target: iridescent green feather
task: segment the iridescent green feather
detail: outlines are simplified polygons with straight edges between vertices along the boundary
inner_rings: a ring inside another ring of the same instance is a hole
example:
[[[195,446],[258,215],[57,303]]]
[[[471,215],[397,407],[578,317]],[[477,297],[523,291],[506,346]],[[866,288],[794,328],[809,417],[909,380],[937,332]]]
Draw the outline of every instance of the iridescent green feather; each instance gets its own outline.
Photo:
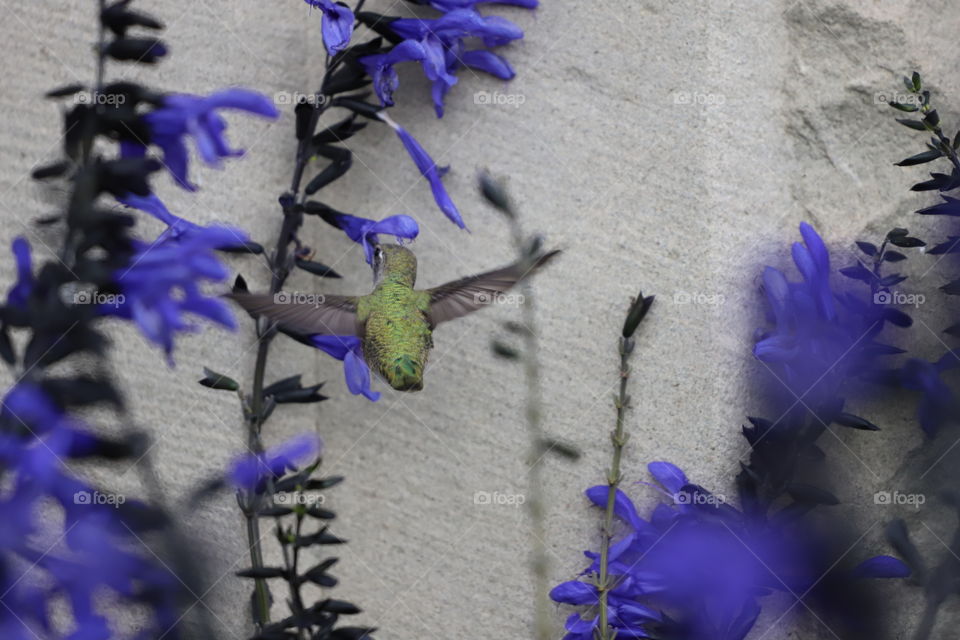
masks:
[[[364,328],[363,348],[365,360],[376,371],[396,390],[420,390],[423,385],[423,372],[432,343],[431,329],[427,317],[430,297],[428,292],[413,290],[412,281],[389,274],[372,293],[359,299],[357,311],[358,319]]]

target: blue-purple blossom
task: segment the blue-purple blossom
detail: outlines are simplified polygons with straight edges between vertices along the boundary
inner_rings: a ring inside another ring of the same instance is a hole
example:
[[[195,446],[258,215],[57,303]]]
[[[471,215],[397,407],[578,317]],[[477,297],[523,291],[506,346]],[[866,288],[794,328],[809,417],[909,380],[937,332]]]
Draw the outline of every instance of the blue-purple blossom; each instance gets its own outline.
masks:
[[[419,233],[419,227],[417,223],[412,217],[401,214],[390,216],[379,221],[373,220],[336,212],[324,214],[324,219],[331,224],[344,231],[349,238],[355,242],[362,245],[367,263],[371,265],[374,251],[374,246],[380,242],[379,234],[393,235],[398,241],[415,239]]]
[[[332,56],[348,47],[352,35],[354,23],[354,15],[351,9],[345,5],[331,0],[304,0],[312,7],[319,8],[322,12],[322,21],[321,26],[323,42],[329,55]]]
[[[380,393],[371,390],[371,381],[370,370],[363,357],[361,339],[355,336],[314,335],[309,338],[312,345],[344,363],[344,373],[347,386],[350,392],[355,395],[362,395],[372,401],[378,401]]]
[[[188,179],[189,154],[186,139],[191,137],[202,160],[209,166],[219,167],[222,158],[242,156],[244,151],[230,148],[225,135],[227,124],[218,111],[222,109],[233,109],[274,119],[280,115],[274,104],[265,96],[259,93],[240,88],[232,88],[216,92],[207,97],[185,94],[172,94],[165,97],[162,106],[142,116],[150,132],[150,143],[157,145],[163,151],[163,162],[178,184],[189,191],[197,188]],[[126,141],[121,146],[121,155],[126,156],[143,156],[147,148],[141,143]]]
[[[180,217],[170,212],[166,206],[158,196],[152,193],[144,197],[129,193],[117,198],[120,203],[147,213],[168,225],[168,229],[160,236],[165,240],[171,240],[178,239],[185,235],[196,233],[201,234],[205,233],[207,228]],[[246,235],[242,232],[238,231],[230,236],[224,236],[226,244],[214,248],[222,250],[242,248],[246,242]]]
[[[498,16],[483,17],[472,8],[473,2],[449,3],[436,7],[448,12],[435,19],[398,19],[391,22],[388,27],[405,40],[388,53],[372,56],[370,62],[390,62],[382,68],[373,67],[371,74],[378,95],[385,106],[393,105],[392,94],[399,82],[391,66],[396,62],[414,59],[422,62],[425,73],[432,82],[432,95],[437,117],[443,117],[444,101],[447,91],[457,82],[455,75],[458,69],[465,66],[489,73],[500,79],[508,80],[514,77],[514,70],[504,58],[486,49],[465,50],[465,38],[479,38],[486,47],[500,46],[523,37],[523,31],[510,21]],[[390,57],[397,49],[399,59],[392,62]],[[536,3],[513,3],[532,8]]]
[[[446,43],[462,38],[473,37],[480,38],[486,47],[499,46],[523,38],[523,30],[505,18],[498,16],[483,16],[472,9],[455,9],[435,19],[426,19],[414,18],[393,20],[389,26],[391,30],[401,37],[409,39],[420,39],[430,33]]]
[[[900,353],[900,350],[876,341],[887,317],[895,311],[874,303],[866,289],[862,293],[840,290],[830,283],[834,272],[831,267],[829,253],[821,238],[810,225],[803,223],[799,228],[805,243],[793,243],[792,257],[802,279],[792,283],[783,272],[769,266],[763,272],[763,288],[767,301],[768,328],[758,332],[753,352],[756,358],[767,364],[778,381],[775,385],[779,392],[787,391],[784,399],[788,406],[803,404],[818,412],[824,405],[833,403],[844,384],[868,372],[878,355]]]
[[[319,457],[322,450],[322,442],[318,435],[312,434],[303,434],[257,455],[248,455],[237,459],[229,467],[227,477],[235,487],[249,491],[261,490],[268,479],[277,479],[288,471],[297,469],[298,465]]]
[[[395,131],[419,170],[429,183],[436,203],[447,217],[461,228],[466,228],[460,213],[450,197],[442,181],[442,177],[448,169],[438,167],[433,160],[411,134],[389,117],[385,112],[381,111],[378,116]]]
[[[607,565],[614,584],[607,595],[609,624],[622,638],[672,637],[741,640],[750,632],[760,611],[760,597],[774,590],[806,594],[824,577],[808,560],[808,541],[797,532],[759,519],[752,519],[696,485],[691,484],[680,469],[666,462],[656,462],[647,467],[669,499],[655,508],[647,520],[641,517],[632,501],[622,491],[617,490],[614,513],[623,530],[610,546]],[[566,640],[593,640],[598,621],[599,593],[590,579],[566,581],[550,591],[553,600],[587,609],[570,615],[566,622]],[[861,564],[844,577],[848,579],[904,577],[910,570],[898,559],[880,555]],[[595,506],[605,508],[610,487],[602,485],[590,488],[585,494]],[[600,553],[587,551],[592,562],[583,575],[598,573]]]
[[[175,613],[176,578],[145,555],[116,507],[94,500],[96,489],[70,475],[63,461],[90,453],[77,445],[93,439],[82,422],[67,416],[39,386],[21,381],[3,398],[0,416],[0,463],[6,471],[4,489],[0,494],[0,515],[6,525],[0,529],[0,585],[4,607],[0,611],[0,631],[4,638],[36,638],[36,628],[50,629],[48,616],[58,600],[70,606],[75,628],[69,638],[109,638],[104,597],[111,594],[149,604],[154,620],[144,633],[170,631],[178,618]],[[49,510],[54,506],[64,513],[62,532],[43,530],[51,521]],[[32,546],[36,539],[49,539],[39,547]],[[48,547],[50,538],[57,543]]]
[[[430,34],[426,34],[422,38],[406,40],[400,43],[387,52],[363,57],[358,59],[372,79],[375,92],[384,106],[394,105],[393,94],[399,85],[399,79],[394,66],[399,63],[413,61],[420,62],[428,79],[444,88],[443,93],[457,82],[457,78],[448,72],[448,65],[443,46],[438,38]],[[442,102],[439,107],[438,115],[442,115]]]
[[[12,251],[14,255],[17,273],[17,279],[8,291],[6,305],[24,309],[33,287],[34,283],[32,270],[31,249],[27,240],[22,237],[16,237],[12,244]]]
[[[435,9],[446,12],[452,11],[458,9],[468,9],[473,8],[477,5],[486,3],[495,4],[511,5],[529,9],[535,9],[539,4],[539,0],[429,0],[428,4]]]
[[[131,258],[130,265],[117,274],[116,282],[122,294],[115,304],[101,305],[101,311],[108,315],[114,315],[135,321],[145,337],[165,350],[169,359],[173,350],[176,333],[196,330],[186,318],[186,314],[201,316],[231,329],[237,325],[228,305],[221,298],[206,296],[200,287],[203,282],[222,282],[230,275],[214,252],[218,248],[247,241],[243,231],[227,227],[195,227],[177,236],[162,234],[154,244],[136,243],[137,250]]]

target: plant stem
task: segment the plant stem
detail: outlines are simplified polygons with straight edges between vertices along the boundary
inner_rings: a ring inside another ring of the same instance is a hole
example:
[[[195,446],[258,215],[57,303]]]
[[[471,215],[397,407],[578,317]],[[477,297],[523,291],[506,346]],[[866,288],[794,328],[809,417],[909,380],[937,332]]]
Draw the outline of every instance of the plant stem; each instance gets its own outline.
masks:
[[[546,548],[545,506],[542,474],[543,460],[547,452],[546,440],[542,425],[542,401],[538,335],[532,285],[525,279],[520,286],[523,297],[522,314],[525,330],[523,356],[524,372],[527,386],[525,414],[529,439],[529,449],[528,494],[525,502],[531,519],[532,561],[534,576],[534,609],[535,613],[534,636],[538,640],[550,640],[553,636],[550,622],[549,579],[549,559]],[[511,229],[514,243],[521,261],[526,256],[521,228],[515,214],[511,214]]]
[[[338,64],[328,64],[311,115],[306,135],[298,142],[288,202],[293,203],[283,207],[283,219],[277,241],[268,263],[271,274],[270,293],[276,293],[281,290],[290,273],[289,247],[295,240],[296,234],[303,222],[303,212],[296,206],[291,206],[303,198],[300,189],[304,172],[311,158],[311,139],[321,116],[326,109],[330,101],[323,99],[323,89],[331,72],[335,70]],[[257,456],[264,451],[261,435],[264,421],[264,395],[266,367],[271,343],[276,334],[275,326],[258,321],[257,327],[258,343],[249,413],[246,417],[248,432],[248,449]],[[252,568],[258,569],[264,566],[258,513],[262,497],[251,492],[240,501],[244,513]],[[269,593],[265,579],[257,578],[255,582],[255,596],[257,615],[255,622],[260,629],[270,621]]]
[[[601,535],[602,539],[598,586],[599,600],[600,636],[601,640],[611,640],[615,636],[610,635],[608,608],[608,594],[612,587],[609,572],[609,547],[613,535],[612,530],[616,495],[621,479],[620,465],[623,451],[628,438],[624,431],[626,409],[629,405],[629,397],[626,392],[630,371],[628,361],[634,347],[634,339],[621,337],[619,342],[620,364],[620,378],[619,393],[615,400],[617,414],[615,431],[611,435],[613,450],[612,463],[607,475],[608,495]]]

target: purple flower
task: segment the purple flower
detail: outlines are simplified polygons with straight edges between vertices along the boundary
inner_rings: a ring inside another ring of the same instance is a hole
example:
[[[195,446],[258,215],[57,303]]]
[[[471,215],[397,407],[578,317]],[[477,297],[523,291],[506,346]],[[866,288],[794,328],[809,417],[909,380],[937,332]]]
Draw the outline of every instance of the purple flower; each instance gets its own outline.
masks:
[[[310,6],[321,9],[323,15],[321,28],[323,40],[328,53],[332,56],[346,48],[349,44],[352,35],[354,22],[354,15],[351,9],[342,3],[336,3],[331,0],[305,0]]]
[[[426,34],[420,39],[406,40],[392,48],[389,52],[362,57],[359,61],[373,80],[373,86],[383,106],[393,106],[393,93],[399,85],[399,79],[394,66],[399,63],[412,61],[421,62],[425,75],[435,84],[448,88],[457,82],[456,78],[448,72],[447,62],[442,44],[434,35]]]
[[[666,637],[743,639],[751,630],[760,612],[759,597],[773,590],[807,594],[825,575],[811,559],[818,541],[801,527],[789,528],[747,516],[700,487],[690,484],[682,470],[667,462],[656,462],[647,467],[670,500],[657,506],[648,519],[641,518],[633,502],[621,491],[616,492],[614,513],[623,530],[610,546],[607,565],[614,584],[607,596],[609,623],[620,637]],[[573,613],[566,622],[567,640],[591,640],[599,621],[596,612],[600,597],[596,587],[591,581],[573,580],[558,585],[550,593],[556,602],[587,608],[585,612]],[[910,572],[902,562],[888,556],[879,556],[866,561],[844,576],[848,579],[902,577]],[[593,504],[605,509],[610,487],[602,485],[591,488],[585,493]],[[587,551],[591,564],[583,574],[595,574],[599,569],[599,553]],[[831,564],[837,559],[828,555]]]
[[[472,9],[455,9],[435,19],[423,19],[415,18],[394,20],[388,27],[398,35],[408,39],[421,39],[428,34],[432,34],[445,43],[458,39],[473,37],[480,38],[486,47],[499,46],[523,38],[523,31],[512,22],[499,16],[483,16]]]
[[[447,12],[459,9],[472,9],[476,4],[487,3],[494,3],[498,4],[518,6],[523,8],[532,9],[536,8],[539,4],[539,0],[428,0],[429,5],[438,10]]]
[[[430,185],[435,201],[443,213],[460,228],[465,229],[466,227],[458,210],[446,190],[441,179],[446,169],[440,169],[419,143],[414,139],[412,135],[390,118],[385,112],[381,111],[378,115],[380,119],[387,123],[396,132],[404,146],[420,171]]]
[[[312,345],[344,363],[344,373],[347,386],[351,393],[355,395],[362,395],[372,401],[377,401],[381,394],[371,390],[371,383],[370,370],[363,357],[361,340],[355,336],[315,335],[309,338]]]
[[[17,274],[17,280],[7,293],[7,305],[19,308],[24,308],[34,285],[32,270],[31,249],[27,240],[22,237],[16,237],[12,244],[12,249],[15,259]]]
[[[191,228],[188,232],[175,236],[165,232],[153,244],[137,243],[138,249],[131,259],[130,266],[117,274],[116,282],[122,294],[114,305],[101,305],[101,312],[133,320],[149,340],[162,347],[169,357],[172,353],[175,333],[192,330],[196,328],[185,319],[185,314],[199,315],[233,330],[236,324],[228,305],[219,298],[206,296],[199,285],[204,281],[222,282],[230,275],[214,253],[214,249],[247,241],[243,231],[227,227],[212,226]]]
[[[336,212],[323,213],[324,220],[345,232],[350,239],[362,245],[367,263],[371,264],[375,245],[379,243],[379,234],[395,235],[399,243],[402,240],[412,240],[417,237],[419,230],[418,224],[412,217],[400,214],[388,217],[377,221]]]
[[[303,434],[270,449],[258,455],[248,455],[235,460],[229,468],[227,475],[233,485],[246,491],[262,490],[263,485],[268,478],[278,478],[288,471],[296,469],[299,463],[317,458],[322,450],[322,441],[316,434]]]
[[[117,508],[92,499],[97,493],[94,488],[70,475],[63,462],[77,454],[76,443],[94,440],[81,422],[65,414],[39,386],[21,381],[4,397],[0,414],[0,456],[8,481],[0,495],[0,515],[6,525],[0,529],[0,567],[9,568],[15,558],[32,568],[12,582],[6,570],[0,572],[0,581],[5,607],[0,610],[0,631],[10,638],[35,637],[35,632],[23,635],[27,623],[49,630],[48,611],[55,600],[71,607],[74,630],[71,638],[106,638],[107,619],[97,609],[100,593],[116,606],[111,594],[150,605],[155,621],[144,631],[169,630],[178,617],[173,614],[178,583],[173,576],[152,562],[152,556],[143,553]],[[50,508],[57,504],[64,514],[64,520],[53,529]],[[5,613],[10,611],[16,612],[16,624]],[[48,540],[39,547],[33,547],[34,540]],[[46,574],[34,581],[36,573]]]
[[[832,274],[829,253],[820,236],[805,222],[799,228],[805,244],[794,243],[791,255],[802,279],[793,283],[778,269],[767,267],[763,274],[763,289],[767,300],[769,328],[758,332],[753,352],[756,358],[766,363],[777,379],[776,388],[788,406],[796,405],[798,399],[816,412],[835,403],[840,389],[852,380],[869,372],[878,355],[900,353],[899,349],[876,342],[889,311],[858,292],[835,289],[831,282]]]
[[[142,116],[150,132],[150,142],[157,145],[163,151],[163,162],[180,186],[193,191],[197,187],[188,181],[189,155],[185,138],[192,138],[202,160],[210,166],[219,167],[221,158],[241,156],[244,151],[231,149],[225,137],[226,122],[217,111],[221,109],[234,109],[269,118],[276,118],[280,114],[271,101],[261,94],[241,88],[230,88],[205,97],[186,94],[174,94],[166,96],[162,106]],[[147,150],[143,144],[127,142],[121,146],[121,156],[143,156]]]
[[[159,197],[152,193],[146,196],[140,196],[130,193],[116,199],[122,204],[146,212],[169,226],[161,237],[170,240],[178,239],[185,235],[198,233],[203,234],[207,228],[194,223],[171,213]],[[228,243],[215,248],[219,250],[237,249],[244,246],[247,237],[243,232],[237,231],[232,238],[225,238]]]
[[[392,65],[399,61],[416,60],[422,62],[426,76],[432,81],[432,94],[437,116],[443,117],[445,95],[456,82],[455,71],[464,66],[483,71],[505,80],[514,78],[514,70],[504,58],[485,49],[465,50],[464,42],[465,38],[480,38],[487,47],[500,46],[523,37],[523,32],[511,22],[498,16],[483,17],[470,7],[477,2],[449,2],[437,7],[448,12],[437,19],[398,19],[390,22],[389,29],[406,39],[389,52],[364,59],[378,95],[385,106],[393,105],[392,94],[399,82]],[[516,2],[521,6],[534,7],[536,3]]]

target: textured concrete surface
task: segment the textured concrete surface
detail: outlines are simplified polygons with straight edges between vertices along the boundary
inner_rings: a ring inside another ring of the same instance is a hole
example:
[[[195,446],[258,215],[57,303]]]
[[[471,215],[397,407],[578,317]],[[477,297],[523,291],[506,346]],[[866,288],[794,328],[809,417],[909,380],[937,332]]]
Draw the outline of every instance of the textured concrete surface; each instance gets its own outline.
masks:
[[[899,74],[918,67],[947,104],[960,104],[955,37],[960,21],[948,0],[807,0],[575,2],[546,0],[536,13],[499,8],[526,29],[527,37],[506,52],[519,74],[509,85],[467,73],[451,94],[445,119],[433,118],[426,82],[415,69],[404,69],[394,117],[414,133],[439,163],[453,166],[446,182],[473,233],[459,232],[439,211],[392,133],[373,126],[354,139],[355,168],[323,196],[335,208],[369,217],[408,212],[420,220],[420,283],[430,285],[501,264],[511,258],[507,227],[474,192],[475,172],[483,166],[508,176],[527,230],[541,232],[566,255],[537,279],[547,428],[586,452],[577,464],[550,459],[544,471],[547,488],[547,544],[554,583],[582,570],[581,549],[595,545],[598,520],[580,495],[608,465],[618,327],[630,295],[656,292],[660,301],[639,340],[625,469],[627,481],[645,480],[645,462],[669,458],[703,486],[727,494],[745,448],[737,432],[745,414],[757,411],[749,358],[759,263],[783,260],[800,220],[808,220],[837,245],[884,232],[928,200],[906,190],[921,174],[891,166],[915,140],[874,97],[899,86]],[[529,637],[528,521],[522,507],[474,504],[477,491],[524,495],[526,474],[521,371],[491,355],[488,342],[519,309],[498,307],[439,328],[424,392],[412,396],[389,392],[375,405],[347,394],[338,363],[280,338],[274,345],[269,378],[305,371],[307,379],[325,380],[333,398],[319,407],[283,407],[269,423],[268,441],[315,429],[326,441],[325,470],[348,478],[326,501],[340,516],[334,530],[352,542],[342,549],[337,595],[363,605],[362,623],[378,626],[384,639]],[[25,233],[44,256],[48,237],[29,223],[58,202],[26,177],[31,167],[57,157],[58,109],[40,97],[50,86],[92,78],[93,1],[3,0],[0,52],[6,68],[0,100],[0,246]],[[110,67],[110,77],[134,76],[162,88],[201,93],[238,84],[268,93],[310,90],[320,68],[319,21],[300,1],[141,0],[141,6],[165,18],[172,55],[154,71]],[[128,326],[114,328],[116,370],[129,390],[136,420],[157,438],[153,452],[170,495],[182,495],[244,447],[236,399],[195,385],[203,364],[250,384],[253,361],[253,331],[230,334],[214,329],[180,340],[174,370]],[[239,225],[264,244],[273,243],[278,225],[277,195],[288,182],[292,164],[291,115],[274,124],[232,117],[230,136],[250,154],[217,172],[194,165],[201,192],[187,195],[163,178],[157,188],[175,213],[201,223],[223,221]],[[873,504],[872,492],[888,486],[908,449],[920,443],[907,408],[893,407],[902,420],[875,434],[841,434],[823,445],[851,477],[841,494],[865,534],[859,554],[879,550],[879,522],[892,514]],[[220,577],[207,596],[228,637],[243,637],[246,587],[230,573],[245,564],[241,521],[231,496],[184,517]],[[290,287],[342,293],[369,287],[360,249],[321,223],[309,221],[303,237],[347,277],[332,284],[297,275]],[[760,619],[754,638],[831,637],[826,629],[773,614]],[[229,261],[257,287],[266,286],[268,271],[256,258]],[[475,104],[480,90],[524,97],[522,105]],[[654,500],[641,486],[629,488],[641,504]],[[110,481],[134,491],[135,473]],[[956,123],[959,110],[946,108],[943,120]],[[10,281],[11,260],[2,260],[4,281]],[[383,0],[368,8],[392,10]]]

